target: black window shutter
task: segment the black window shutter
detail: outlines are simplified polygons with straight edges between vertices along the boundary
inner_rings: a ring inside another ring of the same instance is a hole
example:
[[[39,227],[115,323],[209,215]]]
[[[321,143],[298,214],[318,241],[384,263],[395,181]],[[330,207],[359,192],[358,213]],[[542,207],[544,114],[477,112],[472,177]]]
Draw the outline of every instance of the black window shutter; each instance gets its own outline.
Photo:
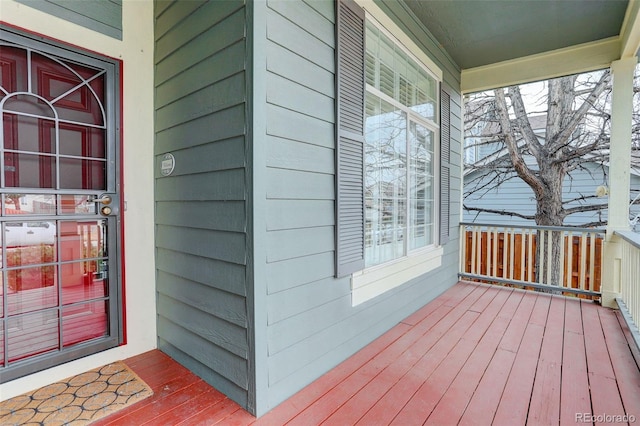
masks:
[[[440,216],[439,220],[440,228],[440,234],[439,243],[442,245],[449,241],[450,215],[450,136],[451,118],[450,95],[441,87],[440,94],[440,133],[441,137],[440,152]]]
[[[342,277],[364,268],[364,96],[365,91],[364,62],[365,45],[364,12],[353,0],[339,0],[336,4],[336,181],[336,276]]]

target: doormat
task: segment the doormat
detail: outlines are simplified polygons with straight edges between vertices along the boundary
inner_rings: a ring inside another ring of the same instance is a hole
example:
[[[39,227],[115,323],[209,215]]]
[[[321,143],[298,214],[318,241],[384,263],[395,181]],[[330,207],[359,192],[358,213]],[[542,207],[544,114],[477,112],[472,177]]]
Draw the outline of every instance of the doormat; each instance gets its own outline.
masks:
[[[123,362],[116,362],[46,386],[35,391],[18,396],[0,403],[0,425],[9,425],[39,424],[44,425],[86,425],[90,423],[131,405],[152,395],[153,391],[132,371]]]

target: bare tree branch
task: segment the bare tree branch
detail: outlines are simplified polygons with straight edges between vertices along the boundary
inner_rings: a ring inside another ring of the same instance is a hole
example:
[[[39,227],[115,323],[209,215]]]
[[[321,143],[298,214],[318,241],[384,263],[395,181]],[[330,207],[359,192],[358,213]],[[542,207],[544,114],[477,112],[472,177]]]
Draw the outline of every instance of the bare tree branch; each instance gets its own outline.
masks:
[[[484,208],[470,207],[465,204],[463,206],[464,210],[497,214],[501,215],[518,217],[529,220],[534,220],[536,216],[532,215],[526,215],[515,212],[508,211],[504,210],[500,210],[488,209]]]
[[[607,221],[602,220],[600,221],[595,221],[582,224],[577,227],[588,228],[594,228],[603,226],[607,225]]]
[[[505,97],[503,89],[495,89],[496,104],[496,110],[505,139],[505,143],[508,149],[509,155],[515,170],[522,179],[529,184],[535,193],[541,197],[544,193],[544,185],[540,180],[527,166],[523,158],[518,149],[517,142],[513,132],[509,116]]]
[[[565,210],[566,214],[569,215],[581,212],[597,211],[600,210],[605,209],[609,206],[606,202],[601,204],[590,204],[573,207],[566,209]]]
[[[537,158],[540,154],[543,148],[531,127],[521,94],[518,86],[510,86],[508,90],[509,95],[515,115],[515,120],[521,132],[526,144],[530,147],[532,154]]]
[[[597,98],[600,96],[609,82],[610,74],[608,70],[602,73],[602,75],[599,81],[587,98],[573,113],[563,127],[564,127],[557,135],[547,135],[547,143],[549,143],[553,146],[558,145],[566,146],[566,142],[570,139],[571,135],[575,130],[588,110],[593,107]]]

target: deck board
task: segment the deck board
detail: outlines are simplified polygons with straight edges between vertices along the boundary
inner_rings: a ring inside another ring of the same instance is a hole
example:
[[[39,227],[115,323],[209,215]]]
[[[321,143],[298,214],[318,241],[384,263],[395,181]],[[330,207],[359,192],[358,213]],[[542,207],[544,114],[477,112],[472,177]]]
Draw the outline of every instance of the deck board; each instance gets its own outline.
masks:
[[[616,312],[583,300],[478,284],[458,283],[443,295],[405,319],[375,341],[257,420],[243,409],[166,355],[156,350],[124,360],[155,392],[154,396],[100,421],[95,425],[274,425],[324,425],[453,424],[467,425],[488,424],[575,424],[578,415],[620,415],[626,413],[640,419],[640,371],[633,356],[627,329]]]
[[[638,370],[638,366],[632,358],[628,356],[629,350],[629,344],[625,336],[619,333],[619,325],[616,315],[613,311],[601,310],[599,314],[605,335],[605,339],[610,356],[612,365],[616,379],[623,405],[627,411],[631,409],[640,407],[640,375],[636,374]]]
[[[491,424],[496,412],[504,391],[516,354],[513,352],[498,348],[484,373],[469,402],[463,412],[451,414],[453,415],[461,414],[459,425],[471,426]]]
[[[510,322],[501,339],[486,370],[460,419],[460,424],[467,425],[488,424],[492,422],[501,398],[519,346],[536,300],[535,294],[515,291],[511,294],[505,310],[501,310],[498,317],[509,318]]]
[[[540,349],[544,332],[544,327],[530,322],[524,332],[524,336],[516,354],[515,361],[508,378],[507,383],[494,418],[495,424],[526,424],[529,405],[538,362],[539,349]]]
[[[561,375],[563,348],[565,303],[565,297],[552,297],[545,327],[530,404],[528,420],[536,424],[558,424],[560,416],[560,401]]]
[[[445,424],[458,423],[471,399],[498,346],[501,338],[509,323],[509,319],[502,317],[496,317],[495,320],[477,345],[467,360],[451,385],[440,400],[428,419],[427,424],[440,425]]]
[[[594,413],[613,415],[620,415],[624,414],[624,409],[619,391],[617,387],[617,383],[614,371],[604,335],[598,307],[594,305],[587,305],[583,306],[583,318],[585,330],[585,342],[587,358],[588,376],[592,398],[592,406]]]
[[[515,353],[517,352],[520,345],[536,302],[537,297],[535,293],[513,292],[512,298],[520,296],[519,304],[515,312],[510,318],[512,319],[500,343],[499,348]]]
[[[578,333],[577,327],[570,329],[565,327],[564,336],[564,351],[562,357],[562,379],[560,395],[561,406],[560,419],[560,424],[571,424],[575,422],[576,418],[576,413],[583,413],[590,412],[591,408],[591,404],[589,391],[589,383],[587,375],[587,362],[585,353],[584,338],[582,332]],[[567,303],[567,314],[572,311],[576,304],[572,303]]]

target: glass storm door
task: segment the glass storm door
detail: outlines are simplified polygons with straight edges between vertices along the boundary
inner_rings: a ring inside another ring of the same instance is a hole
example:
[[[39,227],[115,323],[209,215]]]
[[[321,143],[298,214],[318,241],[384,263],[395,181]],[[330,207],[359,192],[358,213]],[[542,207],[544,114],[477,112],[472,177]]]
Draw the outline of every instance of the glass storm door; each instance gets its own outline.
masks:
[[[35,41],[3,28],[0,37],[0,110],[2,121],[0,132],[0,292],[2,296],[0,307],[0,375],[3,382],[55,365],[118,345],[122,341],[119,275],[120,213],[118,138],[118,117],[117,62]]]

